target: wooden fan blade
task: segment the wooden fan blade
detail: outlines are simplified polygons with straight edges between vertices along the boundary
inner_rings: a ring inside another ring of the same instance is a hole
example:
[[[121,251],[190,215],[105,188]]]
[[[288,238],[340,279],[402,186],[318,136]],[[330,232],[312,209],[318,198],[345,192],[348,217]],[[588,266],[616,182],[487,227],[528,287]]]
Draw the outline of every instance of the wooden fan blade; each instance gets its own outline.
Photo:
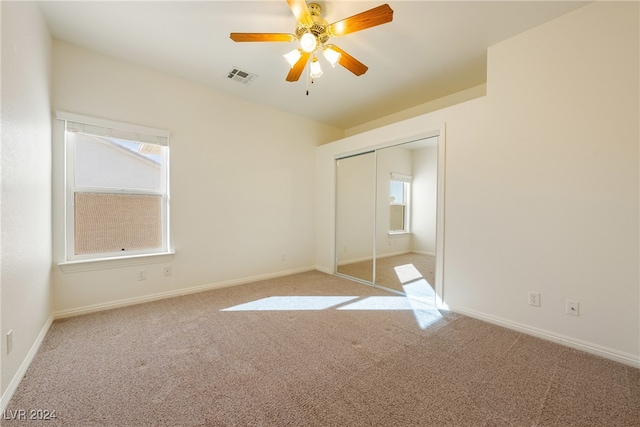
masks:
[[[353,73],[357,76],[364,74],[368,69],[368,67],[338,47],[334,45],[329,45],[330,48],[340,53],[341,55],[338,63]]]
[[[326,29],[328,34],[333,37],[340,36],[369,28],[386,23],[391,22],[393,18],[393,11],[388,4],[385,4],[355,15],[329,25]]]
[[[310,53],[304,52],[303,51],[302,55],[296,63],[290,70],[287,76],[286,81],[293,82],[297,81],[300,77],[305,67],[310,56]]]
[[[313,19],[308,9],[307,4],[305,0],[286,0],[289,6],[297,20],[301,25],[309,29],[314,23]]]
[[[230,38],[236,42],[287,42],[294,41],[297,39],[295,35],[291,34],[279,33],[230,33]]]

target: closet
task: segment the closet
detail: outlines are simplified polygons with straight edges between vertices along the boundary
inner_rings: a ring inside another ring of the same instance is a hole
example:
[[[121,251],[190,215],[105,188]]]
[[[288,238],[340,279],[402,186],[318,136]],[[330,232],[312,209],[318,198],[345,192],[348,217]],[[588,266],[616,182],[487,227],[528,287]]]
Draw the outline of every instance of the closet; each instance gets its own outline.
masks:
[[[442,189],[442,169],[443,147],[439,147],[438,136],[418,140],[336,158],[336,248],[336,274],[348,278],[432,303],[437,303],[436,290],[442,287],[442,256],[438,252],[443,243],[439,231],[439,193]]]

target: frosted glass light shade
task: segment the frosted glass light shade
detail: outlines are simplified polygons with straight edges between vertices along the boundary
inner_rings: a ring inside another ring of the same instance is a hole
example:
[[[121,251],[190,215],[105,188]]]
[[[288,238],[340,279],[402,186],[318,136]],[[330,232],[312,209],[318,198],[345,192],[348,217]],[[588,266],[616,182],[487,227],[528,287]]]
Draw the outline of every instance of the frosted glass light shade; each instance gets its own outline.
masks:
[[[335,67],[338,63],[341,57],[341,53],[338,52],[334,50],[329,47],[328,47],[323,50],[323,54],[325,58],[332,66],[333,67]]]
[[[284,55],[283,55],[285,59],[290,66],[291,67],[293,67],[301,57],[302,55],[299,49],[295,49],[288,53]]]
[[[300,39],[300,45],[303,50],[308,53],[312,52],[316,49],[317,43],[316,37],[313,34],[309,33],[304,33]]]
[[[317,78],[323,75],[322,68],[321,70],[320,64],[317,59],[317,58],[314,57],[310,65],[310,77],[315,78]]]

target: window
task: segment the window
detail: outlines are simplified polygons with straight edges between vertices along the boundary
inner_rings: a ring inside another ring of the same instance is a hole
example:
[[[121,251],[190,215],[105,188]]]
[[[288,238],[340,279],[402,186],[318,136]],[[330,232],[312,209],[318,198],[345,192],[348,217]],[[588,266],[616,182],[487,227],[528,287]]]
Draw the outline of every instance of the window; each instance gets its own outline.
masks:
[[[390,212],[389,233],[404,233],[409,232],[409,204],[411,176],[403,175],[392,173],[390,183]]]
[[[65,120],[66,190],[65,214],[66,218],[66,261],[104,259],[127,256],[136,256],[168,253],[170,248],[169,235],[169,190],[168,186],[169,162],[168,131],[114,122],[67,113],[58,112],[58,118]]]

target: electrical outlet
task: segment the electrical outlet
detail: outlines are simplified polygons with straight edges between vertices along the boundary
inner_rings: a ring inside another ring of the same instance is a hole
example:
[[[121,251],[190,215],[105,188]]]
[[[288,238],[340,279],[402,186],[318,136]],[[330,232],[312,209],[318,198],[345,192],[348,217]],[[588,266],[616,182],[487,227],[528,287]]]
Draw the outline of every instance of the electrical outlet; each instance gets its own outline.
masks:
[[[147,280],[146,279],[146,270],[143,269],[138,271],[138,276],[137,276],[139,281]]]
[[[568,315],[579,316],[579,302],[572,300],[567,299],[566,302],[566,314]]]
[[[11,353],[13,346],[13,331],[11,330],[7,332],[6,339],[6,349],[7,355]]]
[[[165,266],[163,270],[165,278],[172,275],[172,270],[171,266]]]
[[[540,305],[540,294],[539,292],[535,292],[529,291],[528,294],[528,303],[529,305],[539,307]]]

